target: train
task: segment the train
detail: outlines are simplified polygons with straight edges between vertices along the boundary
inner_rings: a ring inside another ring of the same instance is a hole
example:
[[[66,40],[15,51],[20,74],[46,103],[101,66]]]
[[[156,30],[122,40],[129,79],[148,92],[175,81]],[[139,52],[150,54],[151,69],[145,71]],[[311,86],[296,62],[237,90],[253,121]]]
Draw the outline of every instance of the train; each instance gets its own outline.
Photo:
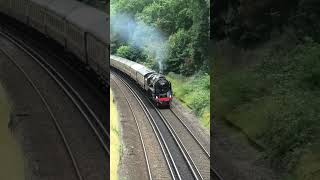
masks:
[[[34,29],[57,42],[67,51],[73,54],[89,68],[95,71],[104,84],[108,84],[110,79],[109,69],[110,67],[109,62],[110,42],[109,33],[110,35],[109,21],[109,17],[106,13],[77,1],[73,0],[0,0],[0,13],[7,15]]]
[[[120,57],[114,55],[110,55],[110,66],[122,72],[131,78],[138,85],[142,88],[153,101],[157,107],[170,107],[171,102],[173,98],[173,94],[171,84],[165,77],[165,76],[150,69],[140,64],[130,60]]]
[[[75,0],[0,0],[0,13],[9,16],[26,25],[32,28],[60,44],[66,50],[73,54],[83,63],[89,68],[95,71],[105,85],[109,86],[110,76],[110,65],[118,69],[126,74],[138,83],[141,88],[146,91],[156,104],[158,106],[170,106],[172,99],[172,92],[171,83],[161,74],[147,68],[142,65],[126,59],[109,55],[110,49],[110,40],[109,15],[101,11],[89,6]],[[109,58],[112,58],[111,62]]]

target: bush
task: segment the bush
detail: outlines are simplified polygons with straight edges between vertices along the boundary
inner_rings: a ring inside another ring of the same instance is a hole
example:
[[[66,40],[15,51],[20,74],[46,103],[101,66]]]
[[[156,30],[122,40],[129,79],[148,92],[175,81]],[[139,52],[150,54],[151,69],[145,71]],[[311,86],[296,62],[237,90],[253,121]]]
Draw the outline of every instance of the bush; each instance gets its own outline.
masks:
[[[173,89],[174,95],[177,99],[181,100],[184,104],[191,108],[199,118],[203,126],[210,129],[210,100],[209,102],[210,96],[210,79],[209,75],[205,73],[203,74],[198,74],[194,76],[187,78],[173,73],[169,73],[167,77],[171,81]]]
[[[167,64],[167,70],[171,72],[178,73],[190,74],[191,73],[186,73],[191,70],[191,65],[189,65],[190,70],[186,67],[182,67],[182,65],[187,63],[190,56],[190,52],[188,46],[190,42],[190,37],[187,31],[183,30],[179,30],[178,32],[170,36],[168,42],[169,53],[168,58],[165,63]]]
[[[116,54],[118,56],[129,59],[133,61],[141,61],[145,59],[146,58],[144,54],[137,48],[135,48],[131,46],[123,46],[125,45],[121,46],[117,49]]]
[[[213,102],[215,116],[221,119],[225,119],[238,127],[246,133],[251,139],[265,147],[264,155],[271,161],[274,167],[279,168],[283,168],[290,172],[294,172],[296,168],[302,169],[300,161],[306,152],[313,151],[312,147],[320,137],[319,131],[320,127],[320,98],[319,94],[320,76],[320,44],[311,41],[307,41],[285,51],[280,51],[277,49],[270,48],[267,55],[258,55],[254,65],[234,69],[231,71],[220,71],[219,74],[214,74],[214,77],[220,77],[214,79]],[[317,164],[314,160],[309,160],[309,164]],[[305,170],[299,173],[308,173]],[[320,155],[317,152],[315,156]]]

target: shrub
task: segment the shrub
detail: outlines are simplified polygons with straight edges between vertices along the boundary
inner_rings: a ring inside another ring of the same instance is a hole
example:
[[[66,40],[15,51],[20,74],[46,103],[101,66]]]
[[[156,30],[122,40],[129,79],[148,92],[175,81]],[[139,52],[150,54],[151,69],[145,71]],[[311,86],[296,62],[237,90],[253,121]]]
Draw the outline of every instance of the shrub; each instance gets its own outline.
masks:
[[[126,58],[133,61],[141,61],[145,59],[146,59],[145,55],[137,48],[131,46],[127,46],[123,45],[119,47],[116,52],[116,55],[121,57]]]
[[[242,130],[253,140],[265,147],[264,156],[271,161],[274,167],[279,168],[283,168],[290,172],[294,171],[304,155],[308,151],[314,151],[311,149],[320,137],[319,131],[320,127],[319,117],[320,107],[319,89],[320,81],[320,44],[314,42],[309,39],[290,49],[281,50],[271,47],[266,55],[258,54],[258,58],[254,65],[238,68],[232,67],[233,71],[220,71],[219,74],[214,74],[214,77],[220,77],[214,79],[213,102],[215,116],[221,119],[225,119],[237,126]],[[310,164],[315,164],[314,160],[310,160]]]
[[[194,76],[190,77],[186,77],[172,73],[168,73],[168,78],[171,82],[173,87],[174,97],[178,98],[179,99],[186,105],[192,109],[199,118],[203,126],[207,128],[211,127],[210,126],[210,100],[209,102],[210,96],[210,79],[209,75],[205,73],[203,74],[198,74]]]

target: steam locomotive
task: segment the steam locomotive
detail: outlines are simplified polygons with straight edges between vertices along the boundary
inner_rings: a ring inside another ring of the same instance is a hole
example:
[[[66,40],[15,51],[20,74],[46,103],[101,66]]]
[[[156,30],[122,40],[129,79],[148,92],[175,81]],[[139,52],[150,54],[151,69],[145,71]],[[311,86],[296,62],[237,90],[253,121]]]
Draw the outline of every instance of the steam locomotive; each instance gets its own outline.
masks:
[[[151,70],[140,64],[129,60],[127,59],[111,55],[110,58],[110,63],[111,67],[115,68],[126,74],[134,80],[140,87],[146,91],[149,96],[158,107],[162,107],[164,106],[169,107],[173,97],[172,96],[172,91],[171,84],[163,75]]]

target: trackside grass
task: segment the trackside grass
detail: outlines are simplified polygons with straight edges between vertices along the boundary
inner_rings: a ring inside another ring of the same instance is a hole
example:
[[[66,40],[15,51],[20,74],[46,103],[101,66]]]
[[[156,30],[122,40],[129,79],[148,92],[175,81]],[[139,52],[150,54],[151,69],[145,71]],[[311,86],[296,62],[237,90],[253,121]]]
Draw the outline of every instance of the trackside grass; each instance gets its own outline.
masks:
[[[214,113],[219,119],[223,119],[234,125],[243,131],[250,139],[263,146],[264,150],[261,154],[263,158],[269,159],[275,169],[290,173],[289,177],[284,177],[285,180],[307,180],[320,179],[320,147],[319,143],[320,133],[320,90],[320,44],[311,41],[292,43],[290,48],[278,48],[285,47],[286,41],[282,42],[278,42],[267,48],[263,48],[264,51],[255,50],[247,51],[242,50],[240,54],[236,58],[246,57],[255,53],[254,63],[236,66],[235,63],[229,63],[227,56],[216,56],[221,64],[216,63],[215,67],[216,73],[213,80],[215,88],[211,91],[214,95],[213,99]]]
[[[111,90],[110,91],[110,180],[118,180],[120,179],[118,174],[119,168],[120,159],[121,153],[121,147],[120,134],[119,117],[115,102],[114,103],[113,94]]]
[[[198,117],[204,127],[208,129],[210,128],[210,79],[209,75],[205,73],[196,75],[189,77],[179,75],[172,73],[170,73],[166,76],[172,84],[173,91],[174,93],[174,97],[181,101],[183,105],[187,106],[193,110]]]

